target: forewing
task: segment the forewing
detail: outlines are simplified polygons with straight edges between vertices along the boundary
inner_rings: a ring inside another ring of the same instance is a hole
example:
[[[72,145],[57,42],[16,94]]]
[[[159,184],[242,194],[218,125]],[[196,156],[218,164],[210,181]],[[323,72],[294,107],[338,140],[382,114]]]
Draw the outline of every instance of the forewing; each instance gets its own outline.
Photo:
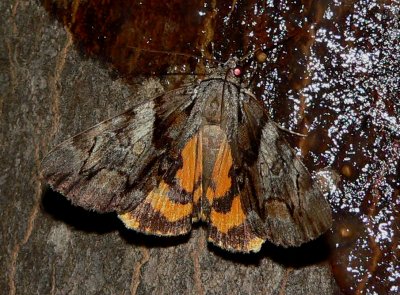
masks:
[[[330,228],[332,222],[330,205],[320,191],[317,184],[313,182],[308,171],[284,138],[282,132],[273,121],[269,119],[263,108],[254,98],[249,96],[246,100],[241,101],[237,142],[235,146],[240,147],[235,156],[242,159],[241,166],[243,170],[241,173],[244,180],[249,182],[254,191],[246,202],[247,211],[256,212],[263,222],[264,231],[268,240],[277,245],[290,246],[297,246],[303,243],[316,238]],[[235,160],[240,163],[240,159]]]
[[[161,185],[162,180],[171,187],[174,183],[173,177],[182,165],[181,151],[184,146],[199,128],[200,121],[197,117],[198,109],[202,107],[201,102],[195,103],[194,86],[190,86],[168,92],[147,102],[138,105],[120,115],[103,122],[67,140],[58,146],[46,156],[42,163],[43,175],[53,188],[63,194],[75,204],[88,209],[93,209],[100,212],[115,211],[122,214],[138,206],[154,188]]]

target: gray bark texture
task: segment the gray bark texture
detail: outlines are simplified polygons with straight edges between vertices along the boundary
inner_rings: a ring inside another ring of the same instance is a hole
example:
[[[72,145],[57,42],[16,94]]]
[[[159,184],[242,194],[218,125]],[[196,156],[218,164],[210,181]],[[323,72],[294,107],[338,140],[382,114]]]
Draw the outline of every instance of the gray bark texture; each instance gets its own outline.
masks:
[[[283,249],[266,244],[259,255],[237,255],[226,253],[207,245],[204,228],[196,226],[189,237],[174,239],[152,238],[126,230],[115,214],[96,214],[71,205],[64,197],[50,190],[40,177],[40,162],[44,155],[58,143],[80,131],[121,112],[138,100],[153,96],[164,90],[156,79],[140,80],[137,85],[127,85],[120,79],[116,79],[107,67],[92,59],[82,57],[76,49],[71,36],[58,22],[51,18],[38,1],[0,1],[0,188],[1,208],[0,263],[1,267],[0,288],[2,294],[333,294],[337,291],[327,259],[326,245],[319,240],[296,249]]]

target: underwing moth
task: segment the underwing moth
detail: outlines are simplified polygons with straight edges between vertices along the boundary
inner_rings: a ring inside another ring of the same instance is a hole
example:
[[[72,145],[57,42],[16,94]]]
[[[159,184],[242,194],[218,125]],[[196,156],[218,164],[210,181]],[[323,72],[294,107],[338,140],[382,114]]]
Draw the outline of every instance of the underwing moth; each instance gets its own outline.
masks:
[[[269,117],[263,104],[241,84],[237,72],[237,59],[233,59],[215,68],[200,82],[186,85],[148,100],[61,143],[45,157],[42,163],[43,175],[52,188],[61,193],[78,206],[100,212],[116,212],[127,228],[140,232],[160,236],[175,236],[189,233],[194,222],[202,221],[206,224],[208,241],[223,249],[234,252],[258,252],[266,240],[285,247],[296,246],[316,238],[330,228],[332,222],[330,206],[311,177],[308,171],[284,138],[282,131]]]

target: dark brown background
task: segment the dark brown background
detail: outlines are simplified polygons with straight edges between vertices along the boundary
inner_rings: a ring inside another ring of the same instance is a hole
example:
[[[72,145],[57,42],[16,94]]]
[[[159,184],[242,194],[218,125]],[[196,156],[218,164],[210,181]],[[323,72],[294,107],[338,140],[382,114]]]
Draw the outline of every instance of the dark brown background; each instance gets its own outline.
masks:
[[[79,1],[7,1],[0,1],[0,196],[1,200],[0,289],[11,294],[248,294],[339,294],[338,284],[346,294],[368,294],[375,291],[381,294],[395,294],[399,281],[399,142],[399,24],[396,16],[400,5],[390,1],[346,1],[339,3],[324,1],[269,2],[259,1],[189,1],[169,1],[165,5],[157,1]],[[204,228],[196,226],[190,237],[175,239],[151,238],[126,230],[114,214],[100,215],[74,207],[60,195],[49,190],[40,180],[40,161],[49,149],[66,138],[124,110],[134,103],[175,87],[186,76],[164,76],[166,72],[202,72],[205,61],[175,54],[148,52],[152,50],[199,55],[224,61],[230,56],[243,56],[256,47],[267,51],[267,63],[247,65],[245,81],[252,81],[248,87],[262,100],[275,120],[284,126],[309,135],[305,139],[288,136],[289,140],[304,157],[304,162],[316,178],[320,179],[335,214],[334,228],[329,235],[299,248],[282,249],[266,243],[259,255],[233,255],[206,245]]]

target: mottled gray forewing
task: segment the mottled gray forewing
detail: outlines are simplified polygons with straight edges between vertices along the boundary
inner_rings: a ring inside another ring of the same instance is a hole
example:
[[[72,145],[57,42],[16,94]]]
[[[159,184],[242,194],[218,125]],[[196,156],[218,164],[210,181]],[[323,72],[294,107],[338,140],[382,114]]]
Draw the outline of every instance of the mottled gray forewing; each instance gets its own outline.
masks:
[[[192,94],[195,86],[190,86],[168,92],[147,102],[142,103],[119,115],[103,122],[65,141],[51,151],[44,159],[42,163],[43,176],[54,189],[64,195],[76,205],[102,212],[114,211],[123,212],[134,208],[159,181],[161,177],[167,178],[168,171],[173,174],[179,165],[179,154],[173,152],[184,144],[190,134],[182,131],[191,130],[195,131],[199,124],[190,114],[195,113],[192,108],[200,108],[193,103],[196,97]]]
[[[294,151],[283,138],[281,132],[274,123],[270,121],[263,127],[260,145],[259,157],[257,163],[262,191],[260,198],[265,215],[265,224],[267,235],[269,240],[276,244],[286,246],[296,246],[308,241],[316,238],[330,228],[332,223],[331,210],[329,204],[321,192],[317,183],[313,182],[309,173]]]
[[[240,154],[243,158],[243,177],[251,183],[254,191],[247,203],[247,212],[256,212],[263,222],[263,229],[268,240],[275,244],[285,246],[297,246],[303,243],[316,238],[330,228],[332,221],[330,205],[321,192],[317,183],[313,182],[307,169],[284,138],[282,131],[268,116],[261,106],[253,97],[249,97],[247,103],[241,103],[242,121],[239,125],[239,141],[245,142],[249,141],[247,150],[243,149],[244,143],[238,144],[241,148]],[[259,227],[259,223],[255,222],[255,227]]]

